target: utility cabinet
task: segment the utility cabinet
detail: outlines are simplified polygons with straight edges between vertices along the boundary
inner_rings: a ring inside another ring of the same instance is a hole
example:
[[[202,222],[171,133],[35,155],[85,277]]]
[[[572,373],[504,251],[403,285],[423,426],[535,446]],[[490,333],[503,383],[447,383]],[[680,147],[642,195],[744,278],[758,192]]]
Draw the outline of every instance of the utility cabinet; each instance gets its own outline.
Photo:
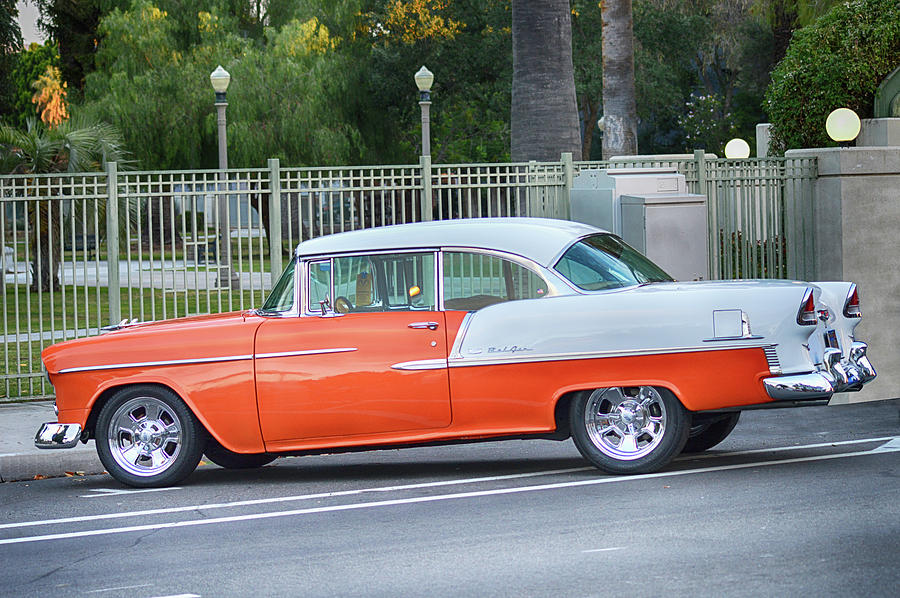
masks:
[[[584,170],[574,178],[570,194],[570,212],[572,220],[587,223],[620,236],[627,243],[642,252],[678,280],[708,279],[708,241],[707,208],[705,196],[688,193],[685,177],[672,168],[616,168],[600,170]]]
[[[622,222],[622,238],[627,243],[645,255],[678,280],[709,279],[708,245],[707,240],[708,230],[706,197],[700,194],[675,194],[623,195],[620,199]]]

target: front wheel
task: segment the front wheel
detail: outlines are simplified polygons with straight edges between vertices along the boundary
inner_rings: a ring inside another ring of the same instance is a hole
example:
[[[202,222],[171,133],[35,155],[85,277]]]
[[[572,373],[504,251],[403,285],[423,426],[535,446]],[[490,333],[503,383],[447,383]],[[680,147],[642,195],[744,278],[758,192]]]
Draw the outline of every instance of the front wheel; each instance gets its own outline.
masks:
[[[690,425],[690,416],[675,396],[667,389],[648,386],[603,388],[581,394],[573,400],[570,409],[570,420],[573,440],[582,455],[598,468],[612,474],[629,474],[653,472],[665,466],[680,453],[687,439]]]
[[[137,385],[120,390],[103,407],[98,418],[95,436],[99,458],[112,477],[127,485],[137,487],[158,487],[176,484],[194,471],[206,446],[207,438],[206,431],[185,403],[173,392],[165,388],[149,385]]]

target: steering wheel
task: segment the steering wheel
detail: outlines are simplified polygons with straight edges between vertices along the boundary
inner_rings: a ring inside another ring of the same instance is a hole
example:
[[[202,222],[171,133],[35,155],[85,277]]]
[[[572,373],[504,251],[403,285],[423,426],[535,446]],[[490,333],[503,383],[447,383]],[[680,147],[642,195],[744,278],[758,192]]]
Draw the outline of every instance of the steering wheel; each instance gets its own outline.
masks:
[[[336,312],[343,314],[347,314],[353,309],[353,305],[347,297],[343,296],[338,296],[335,300],[334,304],[334,308]]]

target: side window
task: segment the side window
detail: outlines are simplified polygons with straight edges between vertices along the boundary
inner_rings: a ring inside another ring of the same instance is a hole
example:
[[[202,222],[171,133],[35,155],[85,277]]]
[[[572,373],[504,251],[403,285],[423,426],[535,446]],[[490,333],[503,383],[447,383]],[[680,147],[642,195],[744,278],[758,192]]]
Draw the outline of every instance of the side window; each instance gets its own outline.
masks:
[[[500,302],[540,298],[547,295],[548,288],[546,282],[539,276],[530,270],[512,261],[493,256],[466,252],[444,252],[443,261],[444,307],[449,310],[475,311]]]
[[[309,265],[309,294],[308,307],[309,311],[317,311],[321,309],[320,301],[330,300],[331,270],[331,264],[330,260],[312,262]]]
[[[310,265],[310,293],[309,310],[314,311],[319,310],[319,302],[327,298],[334,311],[341,313],[353,313],[436,309],[435,268],[435,253],[399,253],[362,256],[338,257],[328,261],[315,262]]]

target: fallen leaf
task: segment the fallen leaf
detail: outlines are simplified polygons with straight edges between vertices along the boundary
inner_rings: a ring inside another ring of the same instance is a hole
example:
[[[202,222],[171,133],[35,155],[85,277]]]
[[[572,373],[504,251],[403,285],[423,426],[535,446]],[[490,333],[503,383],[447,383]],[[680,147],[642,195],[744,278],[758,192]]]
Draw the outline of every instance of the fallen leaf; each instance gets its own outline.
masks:
[[[46,476],[40,474],[36,474],[33,478],[35,480],[41,480],[46,479]]]

